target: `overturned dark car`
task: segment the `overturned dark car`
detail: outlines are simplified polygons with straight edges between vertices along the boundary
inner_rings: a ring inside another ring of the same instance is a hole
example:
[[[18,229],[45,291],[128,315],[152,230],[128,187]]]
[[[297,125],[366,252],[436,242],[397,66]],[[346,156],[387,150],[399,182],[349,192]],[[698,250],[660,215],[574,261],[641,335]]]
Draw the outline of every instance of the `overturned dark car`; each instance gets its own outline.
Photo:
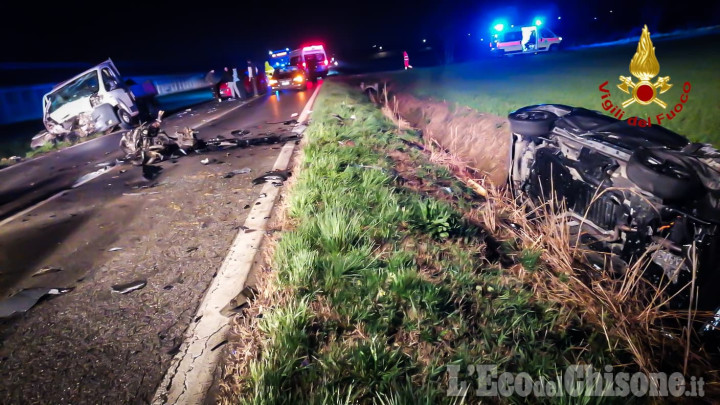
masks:
[[[556,104],[526,106],[509,114],[512,134],[512,163],[509,176],[512,188],[518,195],[537,201],[561,201],[570,226],[576,226],[583,244],[599,252],[609,253],[602,266],[621,272],[645,253],[650,259],[645,274],[655,283],[663,283],[668,293],[675,296],[669,304],[674,308],[689,308],[691,297],[689,286],[695,268],[697,309],[716,312],[715,323],[719,323],[720,296],[714,290],[720,283],[720,152],[708,144],[691,143],[684,137],[659,126],[637,127],[595,111]]]

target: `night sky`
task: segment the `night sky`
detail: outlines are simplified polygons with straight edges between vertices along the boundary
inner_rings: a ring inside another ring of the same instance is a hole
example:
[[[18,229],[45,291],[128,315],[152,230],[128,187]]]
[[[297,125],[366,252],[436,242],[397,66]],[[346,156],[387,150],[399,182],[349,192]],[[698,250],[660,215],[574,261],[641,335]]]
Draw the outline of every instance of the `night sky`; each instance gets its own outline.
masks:
[[[329,51],[339,57],[370,49],[373,44],[382,44],[388,49],[413,49],[424,37],[437,44],[445,38],[471,35],[478,39],[487,34],[493,19],[503,17],[516,24],[528,23],[536,16],[544,16],[549,27],[564,37],[567,43],[612,39],[639,34],[642,24],[649,24],[652,33],[720,23],[720,2],[681,1],[557,1],[551,2],[529,1],[385,1],[367,2],[334,1],[252,2],[248,1],[194,2],[194,6],[183,6],[178,2],[131,1],[79,3],[70,1],[54,1],[48,7],[29,1],[4,2],[2,6],[5,23],[0,26],[2,85],[21,80],[32,67],[68,67],[77,71],[76,65],[95,64],[110,56],[118,65],[139,73],[163,73],[205,71],[225,65],[241,64],[249,57],[261,62],[269,49],[292,47],[315,41],[324,42]],[[474,44],[466,38],[464,44]]]

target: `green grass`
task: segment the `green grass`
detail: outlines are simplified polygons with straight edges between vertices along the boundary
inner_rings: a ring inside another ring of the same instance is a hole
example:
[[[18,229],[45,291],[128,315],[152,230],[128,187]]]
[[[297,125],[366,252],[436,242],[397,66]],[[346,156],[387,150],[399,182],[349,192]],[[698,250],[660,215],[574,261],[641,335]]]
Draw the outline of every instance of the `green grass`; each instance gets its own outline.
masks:
[[[417,96],[443,100],[467,106],[482,112],[503,116],[520,107],[543,103],[560,103],[603,111],[601,94],[598,88],[603,82],[608,81],[607,89],[611,92],[612,103],[619,106],[630,97],[617,88],[619,75],[630,76],[629,65],[637,46],[636,44],[531,55],[519,55],[476,62],[400,72],[389,76],[394,83],[403,85]],[[685,81],[691,84],[689,99],[673,120],[663,120],[662,125],[698,142],[708,142],[720,147],[720,100],[717,96],[720,92],[720,54],[712,51],[720,37],[715,35],[706,37],[660,41],[654,43],[660,67],[659,77],[670,76],[673,87],[658,97],[669,105],[666,110],[655,104],[643,106],[636,103],[625,108],[625,119],[635,116],[645,119],[649,116],[654,123],[657,114],[667,113],[680,101]]]
[[[295,228],[284,233],[275,248],[273,284],[284,293],[272,298],[257,325],[262,337],[257,356],[247,365],[248,374],[232,376],[239,382],[226,399],[232,403],[282,404],[369,403],[387,404],[460,403],[464,399],[448,396],[448,365],[497,364],[501,371],[527,372],[534,378],[557,379],[557,372],[572,363],[617,364],[620,353],[609,351],[604,335],[588,332],[580,338],[566,331],[569,324],[583,325],[579,316],[551,303],[539,301],[529,287],[509,276],[498,264],[487,262],[482,230],[462,218],[456,204],[421,195],[401,186],[387,152],[403,148],[389,122],[350,88],[328,80],[314,108],[314,121],[308,129],[304,157],[289,199],[288,215]],[[407,152],[425,176],[439,182],[450,181],[450,172],[427,162],[421,154]],[[522,250],[520,263],[530,270],[538,266],[539,252]],[[358,117],[342,125],[331,114]],[[355,146],[342,146],[337,141],[353,139]],[[522,402],[517,399],[492,399],[502,402]],[[464,380],[473,383],[474,377],[465,374]],[[476,402],[472,393],[465,401]]]

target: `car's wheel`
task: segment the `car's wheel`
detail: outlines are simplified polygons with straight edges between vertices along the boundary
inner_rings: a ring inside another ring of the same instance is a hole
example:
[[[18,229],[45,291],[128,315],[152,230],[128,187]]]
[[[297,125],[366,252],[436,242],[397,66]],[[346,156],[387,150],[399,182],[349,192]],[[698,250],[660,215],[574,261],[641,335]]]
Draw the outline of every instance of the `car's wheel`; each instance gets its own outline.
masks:
[[[638,148],[633,153],[628,161],[626,170],[628,178],[642,189],[651,193],[656,196],[666,200],[675,200],[689,198],[701,189],[701,184],[697,176],[690,166],[683,161],[679,156],[660,150],[654,150],[646,148]]]
[[[531,110],[518,110],[510,113],[508,117],[512,132],[522,135],[529,136],[538,136],[546,134],[551,130],[556,119],[558,118],[556,114],[548,111],[529,109]]]
[[[117,109],[116,113],[121,126],[125,129],[129,129],[133,127],[134,125],[134,119],[131,114],[124,109],[122,108],[117,108]]]

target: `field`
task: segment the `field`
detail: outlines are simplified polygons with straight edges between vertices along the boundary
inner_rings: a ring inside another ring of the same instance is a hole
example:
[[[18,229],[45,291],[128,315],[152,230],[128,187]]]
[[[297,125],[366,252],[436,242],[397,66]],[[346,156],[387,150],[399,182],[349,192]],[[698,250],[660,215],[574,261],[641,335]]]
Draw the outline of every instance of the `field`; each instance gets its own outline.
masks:
[[[617,88],[619,75],[630,76],[629,65],[637,47],[635,43],[626,45],[569,50],[533,55],[518,55],[510,57],[484,59],[476,62],[390,73],[379,75],[419,97],[438,99],[503,117],[515,109],[532,104],[559,103],[602,111],[602,93],[598,87],[607,81],[613,105],[621,105],[629,96]],[[688,100],[672,120],[664,119],[662,125],[697,142],[707,142],[720,146],[720,83],[720,54],[714,51],[720,35],[715,34],[702,37],[658,40],[653,43],[660,66],[659,77],[670,76],[671,89],[658,97],[667,104],[666,110],[654,103],[645,107],[636,103],[625,108],[624,119],[636,116],[645,119],[650,116],[654,125],[658,114],[667,113],[680,101],[685,81],[691,84]]]

